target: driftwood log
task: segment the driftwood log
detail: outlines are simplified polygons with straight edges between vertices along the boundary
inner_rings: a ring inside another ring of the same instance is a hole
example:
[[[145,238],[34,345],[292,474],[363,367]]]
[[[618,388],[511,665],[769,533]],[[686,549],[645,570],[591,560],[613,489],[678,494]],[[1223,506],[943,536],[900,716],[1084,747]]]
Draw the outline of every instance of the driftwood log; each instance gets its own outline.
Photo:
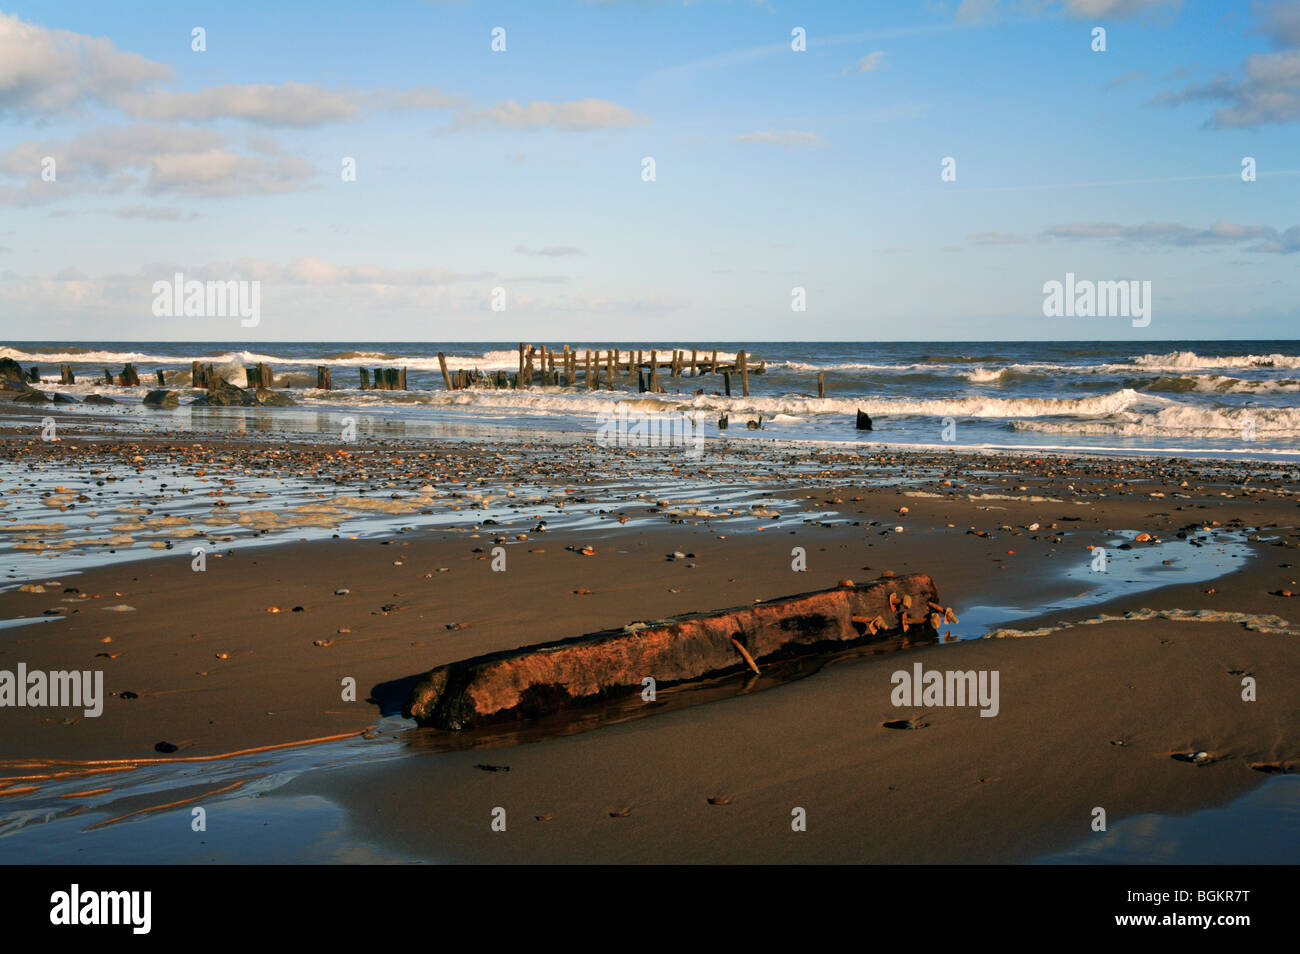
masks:
[[[453,730],[538,717],[596,700],[640,691],[647,676],[662,687],[737,671],[766,661],[843,648],[845,644],[916,630],[918,636],[933,630],[926,606],[938,602],[937,587],[928,575],[911,575],[798,595],[710,613],[696,613],[472,658],[434,668],[416,681],[403,712],[421,725]]]

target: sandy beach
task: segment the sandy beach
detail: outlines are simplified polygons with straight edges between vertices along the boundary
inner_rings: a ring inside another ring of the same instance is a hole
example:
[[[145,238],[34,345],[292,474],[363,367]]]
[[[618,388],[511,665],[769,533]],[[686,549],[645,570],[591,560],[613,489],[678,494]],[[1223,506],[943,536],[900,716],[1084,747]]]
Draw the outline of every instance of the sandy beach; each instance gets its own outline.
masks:
[[[103,671],[103,715],[44,708],[10,708],[3,723],[5,809],[53,799],[107,820],[176,800],[166,788],[150,798],[131,788],[134,772],[176,761],[353,735],[388,748],[379,762],[300,771],[276,796],[318,795],[342,807],[353,839],[420,860],[530,862],[1023,862],[1088,841],[1096,807],[1113,823],[1147,813],[1182,813],[1224,804],[1296,766],[1294,550],[1299,543],[1293,464],[792,450],[786,460],[738,441],[694,459],[619,448],[504,453],[491,443],[264,444],[251,437],[23,440],[20,427],[3,444],[9,463],[0,538],[42,564],[0,594],[0,618],[33,621],[4,631],[0,669]],[[887,574],[928,573],[959,620],[929,639],[893,640],[746,678],[743,663],[704,690],[681,688],[652,705],[623,702],[598,714],[460,734],[415,726],[398,715],[415,678],[438,664],[677,614],[739,606]],[[894,705],[892,675],[919,664],[925,670],[998,672],[1001,692],[996,718],[976,707]],[[269,480],[328,489],[333,505],[295,523],[292,508],[259,496]],[[59,571],[106,527],[118,558],[63,574]],[[165,484],[123,515],[115,503],[143,473]],[[200,497],[202,505],[160,528],[147,524],[174,499]],[[48,527],[80,512],[90,536],[62,548],[71,531]],[[192,796],[233,797],[211,781],[187,780]],[[50,514],[37,531],[23,515],[40,507]],[[1095,547],[1108,548],[1108,569],[1095,571]],[[504,547],[505,572],[492,569],[495,546]],[[490,827],[502,808],[511,838]],[[1245,678],[1255,680],[1256,701],[1242,701]],[[194,570],[192,547],[204,548],[205,569]],[[805,811],[806,831],[791,830],[795,810]]]

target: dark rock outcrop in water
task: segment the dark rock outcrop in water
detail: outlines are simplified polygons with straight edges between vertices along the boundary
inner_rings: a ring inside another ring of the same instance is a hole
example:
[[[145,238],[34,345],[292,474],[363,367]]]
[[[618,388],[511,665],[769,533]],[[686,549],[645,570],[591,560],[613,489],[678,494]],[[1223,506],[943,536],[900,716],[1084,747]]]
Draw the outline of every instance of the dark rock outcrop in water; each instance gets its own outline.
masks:
[[[29,388],[16,394],[11,400],[16,403],[37,404],[52,402],[53,398],[49,395],[41,391]]]
[[[165,389],[156,389],[148,392],[142,400],[143,406],[162,408],[173,408],[179,406],[179,398],[176,392]]]
[[[856,425],[856,429],[869,431],[873,429],[872,419],[867,413],[857,409]]]
[[[255,393],[257,403],[263,406],[296,406],[298,403],[286,394],[265,388],[258,388]]]
[[[110,405],[119,403],[116,400],[108,396],[96,393],[88,394],[84,399],[82,403],[93,405]]]
[[[939,599],[936,586],[928,575],[911,575],[819,591],[711,613],[695,613],[634,627],[599,632],[545,644],[491,654],[437,667],[417,680],[403,711],[422,725],[455,730],[546,715],[596,699],[640,692],[644,678],[651,675],[661,687],[748,668],[756,669],[766,661],[831,650],[860,640],[912,632],[918,637],[935,637],[932,609]]]
[[[17,393],[23,393],[33,390],[27,380],[27,374],[17,362],[11,358],[0,358],[0,392]]]
[[[197,398],[191,402],[191,406],[256,406],[258,402],[256,396],[244,389],[234,385],[219,377],[215,377],[209,386],[207,393]]]

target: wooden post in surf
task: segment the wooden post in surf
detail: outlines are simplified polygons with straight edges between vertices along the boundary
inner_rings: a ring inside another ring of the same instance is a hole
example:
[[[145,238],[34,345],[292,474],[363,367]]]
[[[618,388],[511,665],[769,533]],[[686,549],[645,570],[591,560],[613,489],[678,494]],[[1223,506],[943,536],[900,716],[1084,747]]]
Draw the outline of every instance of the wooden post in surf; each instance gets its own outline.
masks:
[[[156,372],[157,383],[160,388],[165,386],[165,379],[163,370],[159,369]]]
[[[611,391],[614,390],[614,351],[607,351],[606,359],[607,363],[607,372],[606,377],[607,385],[607,389]]]
[[[738,369],[741,375],[742,391],[743,396],[749,396],[748,374],[747,359],[746,353],[743,350],[737,353],[737,359]]]
[[[61,383],[65,385],[75,384],[75,377],[70,364],[62,364],[60,367]]]
[[[819,372],[817,377],[818,385],[818,398],[825,398],[825,372]]]
[[[104,379],[106,384],[112,385],[114,382],[112,374],[110,370],[105,369],[104,374]]]
[[[695,377],[697,374],[697,350],[693,348],[691,352],[690,371],[691,377]]]
[[[359,367],[360,386],[360,390],[364,391],[370,389],[369,373],[367,369],[363,367]]]
[[[723,372],[725,394],[728,398],[732,395],[731,378],[733,373],[729,372]]]
[[[398,385],[400,390],[405,391],[407,390],[407,367],[402,367],[398,372]]]
[[[437,355],[441,372],[445,386],[448,391],[452,390],[451,382],[444,353],[440,351]],[[522,368],[522,356],[521,358],[521,370]]]
[[[515,381],[515,389],[520,389],[525,387],[524,378],[525,356],[525,345],[522,341],[519,345],[519,355],[518,372]]]
[[[715,348],[712,352],[710,367],[710,373],[714,374],[718,374],[717,351]]]
[[[590,349],[586,349],[585,354],[585,363],[584,384],[588,390],[593,389],[592,374],[592,354]]]
[[[650,354],[650,367],[649,390],[653,393],[658,393],[658,386],[657,377],[658,369],[657,350],[652,350]]]
[[[317,389],[322,390],[331,390],[331,368],[324,366],[317,366]]]

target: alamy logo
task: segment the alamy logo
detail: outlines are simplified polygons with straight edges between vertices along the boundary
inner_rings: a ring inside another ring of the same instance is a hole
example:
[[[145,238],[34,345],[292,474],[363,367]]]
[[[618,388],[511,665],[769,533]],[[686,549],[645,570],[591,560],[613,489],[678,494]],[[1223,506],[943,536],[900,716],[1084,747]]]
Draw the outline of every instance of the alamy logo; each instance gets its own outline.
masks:
[[[153,283],[152,290],[155,297],[152,306],[152,314],[157,317],[241,317],[241,327],[256,327],[260,322],[260,281],[211,281],[185,280],[183,273],[176,272],[172,281],[161,280]]]
[[[75,882],[68,891],[56,891],[51,896],[50,922],[54,925],[131,925],[135,935],[148,934],[151,929],[151,891],[82,891]]]
[[[1074,272],[1067,272],[1064,283],[1053,280],[1046,282],[1042,289],[1044,295],[1043,314],[1047,317],[1131,317],[1133,327],[1145,327],[1150,324],[1152,303],[1151,281],[1106,281],[1076,280]]]
[[[0,707],[81,707],[86,718],[98,718],[103,712],[103,671],[28,671],[25,663],[19,663],[16,672],[0,669]]]
[[[954,671],[924,670],[920,662],[914,664],[912,673],[902,669],[892,674],[891,681],[895,687],[890,694],[891,704],[897,708],[926,707],[951,707],[980,706],[980,717],[995,717],[1000,710],[999,695],[999,671]]]
[[[621,403],[613,412],[602,412],[597,418],[600,423],[596,438],[597,445],[604,447],[623,447],[646,448],[687,447],[689,456],[697,457],[702,455],[704,442],[703,425],[696,414],[678,413],[652,413],[630,410]]]

